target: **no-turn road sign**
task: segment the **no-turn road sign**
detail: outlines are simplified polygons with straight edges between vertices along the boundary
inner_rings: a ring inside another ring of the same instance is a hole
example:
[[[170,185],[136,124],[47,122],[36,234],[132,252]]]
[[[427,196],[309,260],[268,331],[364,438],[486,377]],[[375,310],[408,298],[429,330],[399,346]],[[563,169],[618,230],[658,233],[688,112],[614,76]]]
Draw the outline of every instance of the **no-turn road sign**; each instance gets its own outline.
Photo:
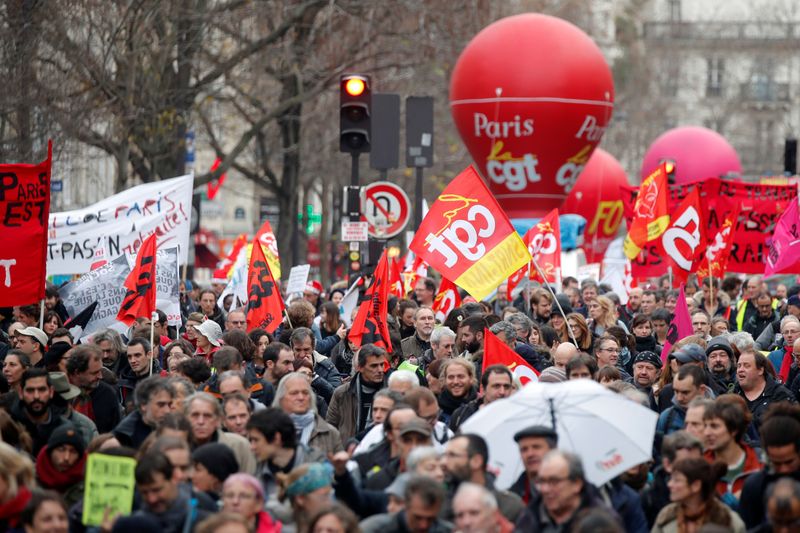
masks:
[[[395,184],[383,181],[378,181],[365,186],[362,201],[362,212],[368,223],[369,236],[380,239],[388,239],[402,232],[409,220],[410,214],[410,201],[404,190]]]

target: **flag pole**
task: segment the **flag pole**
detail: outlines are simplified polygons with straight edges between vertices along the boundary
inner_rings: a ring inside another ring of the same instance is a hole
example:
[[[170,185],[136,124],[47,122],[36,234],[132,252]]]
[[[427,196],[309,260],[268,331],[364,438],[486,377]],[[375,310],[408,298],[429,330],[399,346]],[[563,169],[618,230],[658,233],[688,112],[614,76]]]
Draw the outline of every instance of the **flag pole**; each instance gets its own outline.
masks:
[[[565,321],[569,335],[573,342],[576,347],[580,350],[580,347],[577,341],[573,331],[568,322],[566,318],[566,315],[562,307],[550,285],[546,280],[547,279],[536,261],[535,257],[532,256],[531,261],[539,274],[543,280],[545,280],[544,284],[552,296],[553,300],[556,304],[561,314]]]
[[[45,300],[43,297],[40,302],[40,310],[39,325],[39,329],[43,329],[44,318],[45,310]]]
[[[284,308],[284,315],[286,319],[290,329],[294,329],[288,314],[288,312],[286,308]]]
[[[154,362],[157,352],[154,342],[154,324],[158,319],[158,313],[154,311],[151,314],[150,337],[151,353],[151,358],[149,371],[149,375],[152,376],[153,372]]]

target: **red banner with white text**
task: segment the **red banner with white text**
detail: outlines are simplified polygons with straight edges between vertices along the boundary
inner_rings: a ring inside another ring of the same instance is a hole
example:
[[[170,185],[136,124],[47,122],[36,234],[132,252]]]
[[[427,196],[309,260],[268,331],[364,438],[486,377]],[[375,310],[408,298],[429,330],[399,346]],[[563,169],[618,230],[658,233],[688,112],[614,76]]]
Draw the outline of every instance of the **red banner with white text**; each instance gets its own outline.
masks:
[[[44,297],[46,273],[47,234],[50,200],[50,186],[52,145],[48,144],[48,158],[40,164],[0,164],[0,233],[2,241],[0,248],[0,307],[6,307],[36,303]]]
[[[717,234],[733,206],[738,205],[741,211],[734,233],[733,242],[727,268],[727,272],[755,274],[763,273],[768,248],[765,241],[771,234],[778,219],[790,202],[796,199],[797,187],[788,185],[771,185],[710,178],[704,181],[686,183],[669,186],[669,212],[673,214],[678,206],[694,187],[698,188],[701,203],[706,211],[706,235],[713,236]],[[662,275],[667,272],[667,260],[659,249],[660,243],[648,243],[642,253],[632,261],[637,278]],[[630,225],[633,214],[633,208],[638,191],[637,187],[623,187],[623,201],[626,219]]]

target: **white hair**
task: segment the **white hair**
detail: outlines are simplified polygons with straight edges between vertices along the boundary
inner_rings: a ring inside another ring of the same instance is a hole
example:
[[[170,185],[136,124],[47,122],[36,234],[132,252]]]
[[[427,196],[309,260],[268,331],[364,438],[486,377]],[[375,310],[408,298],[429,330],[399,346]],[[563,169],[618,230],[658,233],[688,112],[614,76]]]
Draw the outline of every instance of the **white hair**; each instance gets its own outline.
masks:
[[[434,329],[431,334],[430,341],[431,344],[436,344],[437,346],[443,337],[448,337],[454,339],[456,338],[456,333],[452,331],[449,327],[442,326]]]
[[[303,373],[297,372],[296,371],[287,374],[281,378],[276,389],[274,398],[272,403],[272,407],[282,410],[281,403],[282,400],[285,396],[288,382],[295,380],[301,381],[307,386],[310,393],[310,410],[317,414],[316,395],[307,378]]]
[[[492,510],[496,510],[498,507],[497,499],[490,491],[483,486],[469,482],[464,482],[459,484],[459,487],[453,498],[454,502],[459,499],[473,495],[477,495],[480,499],[483,506]]]
[[[390,386],[396,383],[407,383],[412,385],[412,387],[420,385],[418,376],[413,372],[409,370],[395,370],[389,377],[388,381],[388,385]]]
[[[743,331],[738,331],[736,332],[730,333],[729,340],[732,345],[736,346],[740,353],[745,351],[749,351],[754,350],[755,342],[751,334],[747,332]]]
[[[783,317],[780,322],[780,329],[782,333],[784,326],[791,322],[795,322],[799,327],[800,325],[800,319],[793,315],[790,314]]]

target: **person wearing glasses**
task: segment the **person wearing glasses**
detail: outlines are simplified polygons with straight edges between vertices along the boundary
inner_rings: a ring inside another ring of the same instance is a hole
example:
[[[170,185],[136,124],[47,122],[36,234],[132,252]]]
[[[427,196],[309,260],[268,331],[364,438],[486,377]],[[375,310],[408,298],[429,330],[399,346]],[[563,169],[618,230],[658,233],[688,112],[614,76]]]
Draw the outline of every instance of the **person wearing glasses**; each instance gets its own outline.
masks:
[[[230,475],[225,481],[222,490],[222,501],[223,511],[235,514],[244,518],[250,526],[249,530],[261,533],[276,533],[281,531],[282,523],[276,520],[264,509],[265,501],[264,489],[258,479],[248,474],[242,473]]]
[[[599,508],[610,511],[596,489],[586,481],[580,457],[574,454],[555,449],[549,452],[543,457],[535,484],[537,489],[533,499],[516,522],[516,531],[571,531],[577,517],[587,510]]]
[[[632,383],[633,379],[627,372],[618,365],[621,350],[616,338],[607,333],[599,338],[595,345],[595,356],[599,370],[605,367],[611,367],[616,368],[620,372],[622,380],[628,383]]]

